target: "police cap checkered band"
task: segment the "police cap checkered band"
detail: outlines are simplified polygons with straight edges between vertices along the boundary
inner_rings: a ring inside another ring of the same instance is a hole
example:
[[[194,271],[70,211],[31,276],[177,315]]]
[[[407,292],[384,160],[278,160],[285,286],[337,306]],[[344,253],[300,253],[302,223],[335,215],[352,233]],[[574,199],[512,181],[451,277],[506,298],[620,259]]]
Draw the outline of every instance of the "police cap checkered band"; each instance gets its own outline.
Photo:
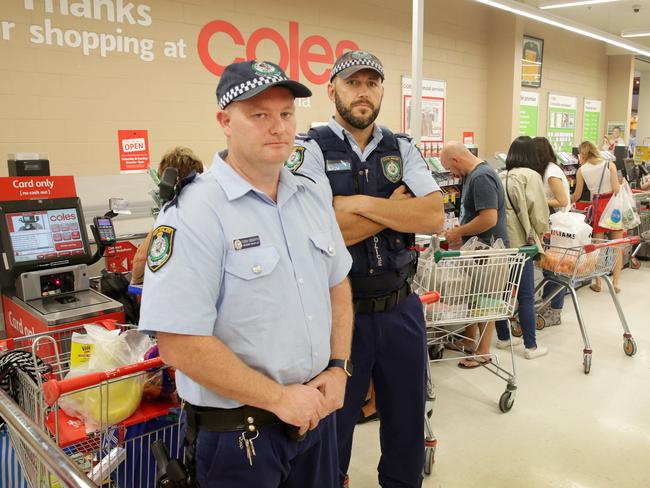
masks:
[[[271,62],[251,60],[228,65],[222,75],[216,91],[219,108],[223,110],[232,102],[249,99],[274,86],[283,86],[289,89],[295,97],[309,97],[312,93],[307,87],[288,78],[279,66]]]
[[[345,79],[358,71],[365,69],[371,69],[377,72],[383,80],[385,76],[383,66],[380,60],[370,53],[363,51],[349,51],[340,56],[335,62],[331,70],[330,81],[336,76]]]

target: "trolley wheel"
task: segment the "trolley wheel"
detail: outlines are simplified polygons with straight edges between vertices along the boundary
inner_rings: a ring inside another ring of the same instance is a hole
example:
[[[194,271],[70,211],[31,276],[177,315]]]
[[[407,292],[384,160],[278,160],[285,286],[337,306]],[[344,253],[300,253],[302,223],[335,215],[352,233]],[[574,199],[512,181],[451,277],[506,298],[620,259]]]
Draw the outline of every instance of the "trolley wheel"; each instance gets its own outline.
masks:
[[[425,475],[430,475],[432,471],[433,465],[435,462],[435,455],[436,445],[429,447],[425,447],[425,456],[424,471]]]
[[[633,356],[635,355],[637,351],[637,347],[636,343],[634,339],[630,337],[631,338],[626,338],[624,341],[623,347],[625,354],[629,356]]]
[[[512,391],[506,390],[501,396],[499,402],[499,407],[502,412],[505,413],[511,410],[511,409],[514,404],[515,397]]]
[[[435,344],[437,345],[432,345],[428,347],[428,351],[429,359],[435,361],[435,360],[439,360],[443,358],[444,350],[444,346],[439,344]]]
[[[513,320],[512,322],[511,329],[511,334],[515,337],[521,337],[523,334],[523,330],[522,332],[521,326],[518,321]]]
[[[536,321],[535,326],[537,331],[543,330],[546,326],[546,321],[544,317],[540,314],[536,314]]]
[[[630,268],[636,270],[640,269],[641,267],[641,262],[638,258],[634,257],[631,257],[630,262]]]
[[[590,373],[591,365],[591,358],[592,360],[591,354],[584,354],[583,359],[583,365],[585,375]]]

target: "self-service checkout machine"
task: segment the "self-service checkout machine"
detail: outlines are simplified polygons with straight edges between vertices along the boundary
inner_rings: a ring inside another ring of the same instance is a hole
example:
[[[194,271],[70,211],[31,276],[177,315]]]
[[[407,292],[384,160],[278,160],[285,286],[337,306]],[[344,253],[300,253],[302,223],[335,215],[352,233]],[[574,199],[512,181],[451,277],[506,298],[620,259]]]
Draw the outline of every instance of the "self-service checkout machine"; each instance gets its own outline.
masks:
[[[122,304],[90,288],[88,266],[102,258],[105,247],[116,243],[110,214],[95,218],[91,227],[98,250],[92,254],[86,230],[81,203],[77,196],[73,177],[69,176],[0,177],[0,286],[2,290],[2,308],[7,337],[14,338],[109,319],[125,322]]]

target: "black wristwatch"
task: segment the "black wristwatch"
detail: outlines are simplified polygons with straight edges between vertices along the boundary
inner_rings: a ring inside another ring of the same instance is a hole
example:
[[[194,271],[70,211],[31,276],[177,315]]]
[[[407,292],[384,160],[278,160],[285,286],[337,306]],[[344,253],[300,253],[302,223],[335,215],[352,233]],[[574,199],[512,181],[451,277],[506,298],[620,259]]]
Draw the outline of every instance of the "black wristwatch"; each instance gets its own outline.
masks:
[[[328,368],[334,367],[338,367],[342,368],[348,377],[351,377],[353,373],[353,365],[350,360],[344,359],[331,359],[328,364]]]

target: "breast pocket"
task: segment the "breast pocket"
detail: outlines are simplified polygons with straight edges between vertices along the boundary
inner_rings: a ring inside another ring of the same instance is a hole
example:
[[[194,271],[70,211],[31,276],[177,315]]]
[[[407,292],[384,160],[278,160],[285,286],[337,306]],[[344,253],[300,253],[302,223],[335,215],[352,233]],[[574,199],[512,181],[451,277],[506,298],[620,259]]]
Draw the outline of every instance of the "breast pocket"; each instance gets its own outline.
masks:
[[[276,278],[280,256],[276,248],[272,246],[245,249],[237,251],[229,250],[226,256],[225,265],[225,293],[223,303],[228,309],[224,311],[228,318],[241,324],[253,321],[267,320],[277,314],[278,293],[283,290],[278,290],[278,284],[282,281]]]
[[[278,252],[275,247],[271,246],[252,248],[237,251],[233,250],[229,250],[226,258],[225,268],[226,272],[239,278],[246,281],[250,281],[265,277],[272,273],[278,264],[280,257]]]
[[[314,231],[309,234],[309,238],[311,245],[311,249],[314,265],[319,276],[323,275],[327,284],[329,280],[329,275],[336,252],[336,248],[335,243],[330,231]]]

